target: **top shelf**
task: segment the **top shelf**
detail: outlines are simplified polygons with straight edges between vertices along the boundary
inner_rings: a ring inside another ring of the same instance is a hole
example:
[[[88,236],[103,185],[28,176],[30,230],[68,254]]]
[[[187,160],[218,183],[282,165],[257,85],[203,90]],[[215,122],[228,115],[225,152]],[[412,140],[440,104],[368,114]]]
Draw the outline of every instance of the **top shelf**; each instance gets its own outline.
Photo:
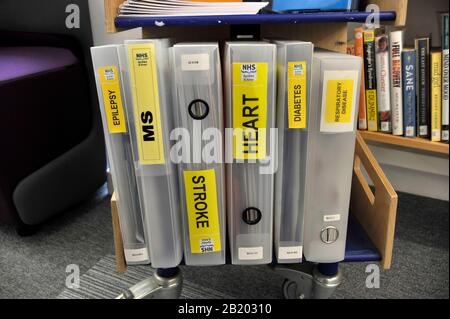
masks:
[[[271,13],[248,15],[231,15],[209,16],[193,16],[147,17],[132,17],[120,16],[115,18],[115,24],[116,28],[156,27],[184,25],[197,26],[228,25],[259,24],[321,23],[356,22],[365,22],[370,13],[364,12],[315,12],[313,13],[281,14]],[[396,11],[384,11],[380,13],[380,21],[396,21]]]

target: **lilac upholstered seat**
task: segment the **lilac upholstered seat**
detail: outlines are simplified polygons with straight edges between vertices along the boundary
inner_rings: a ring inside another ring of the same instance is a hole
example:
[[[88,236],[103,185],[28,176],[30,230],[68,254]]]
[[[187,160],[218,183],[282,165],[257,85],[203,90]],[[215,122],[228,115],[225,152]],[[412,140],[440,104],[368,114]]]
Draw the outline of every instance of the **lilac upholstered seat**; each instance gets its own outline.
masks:
[[[41,73],[53,71],[75,64],[77,61],[76,57],[68,50],[63,48],[47,47],[0,47],[0,82],[15,80],[25,77],[35,75]]]

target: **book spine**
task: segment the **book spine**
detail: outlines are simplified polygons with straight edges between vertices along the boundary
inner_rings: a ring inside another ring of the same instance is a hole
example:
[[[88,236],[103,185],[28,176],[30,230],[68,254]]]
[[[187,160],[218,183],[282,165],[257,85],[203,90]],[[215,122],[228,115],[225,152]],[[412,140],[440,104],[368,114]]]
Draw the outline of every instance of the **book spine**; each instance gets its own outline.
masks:
[[[441,92],[442,88],[441,76],[442,64],[442,52],[433,52],[431,55],[431,128],[432,132],[431,136],[431,140],[436,142],[441,141],[441,128],[442,122],[441,118],[442,104],[442,96]]]
[[[389,53],[389,41],[387,35],[382,35],[377,37],[375,46],[376,50],[376,69],[377,91],[379,126],[379,130],[384,133],[392,133],[391,120],[391,109],[390,86],[390,76]]]
[[[402,77],[402,66],[401,53],[403,50],[403,31],[396,31],[390,33],[390,50],[391,72],[391,96],[392,118],[392,133],[395,135],[403,135],[403,100]]]
[[[442,141],[449,142],[449,17],[448,13],[442,15],[442,65]]]
[[[361,84],[359,102],[358,125],[359,130],[368,130],[367,122],[365,89],[365,72],[361,72]],[[365,62],[364,64],[364,50],[363,29],[358,27],[355,31],[355,40],[354,45],[355,51],[355,55],[361,57],[363,60],[363,71],[364,69]]]
[[[418,137],[429,137],[429,92],[430,88],[429,83],[430,79],[429,74],[429,39],[417,39],[416,42],[417,75],[416,84],[417,82],[417,112],[418,117],[417,121],[418,129]]]
[[[368,125],[368,130],[374,132],[378,131],[378,113],[377,94],[376,73],[375,50],[375,35],[373,30],[364,31],[364,56],[365,78],[366,109]]]
[[[415,51],[411,50],[403,52],[402,61],[403,59],[403,89],[404,111],[404,137],[416,137],[416,60]]]

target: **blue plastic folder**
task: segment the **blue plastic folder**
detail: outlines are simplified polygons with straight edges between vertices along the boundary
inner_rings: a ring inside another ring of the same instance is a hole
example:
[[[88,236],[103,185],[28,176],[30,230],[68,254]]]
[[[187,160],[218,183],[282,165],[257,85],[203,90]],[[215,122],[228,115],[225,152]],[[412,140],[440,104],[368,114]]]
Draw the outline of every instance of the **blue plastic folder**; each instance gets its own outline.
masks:
[[[357,9],[359,1],[355,0],[295,0],[271,0],[270,3],[272,11],[348,11]]]

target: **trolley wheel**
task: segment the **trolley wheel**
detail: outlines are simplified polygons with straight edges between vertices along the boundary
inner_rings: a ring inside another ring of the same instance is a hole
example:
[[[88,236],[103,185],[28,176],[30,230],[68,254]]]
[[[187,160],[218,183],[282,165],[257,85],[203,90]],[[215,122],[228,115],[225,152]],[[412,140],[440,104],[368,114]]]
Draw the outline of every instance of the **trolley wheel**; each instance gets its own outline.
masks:
[[[298,295],[297,288],[297,283],[288,279],[285,279],[282,285],[282,289],[283,293],[285,299],[303,299]]]

